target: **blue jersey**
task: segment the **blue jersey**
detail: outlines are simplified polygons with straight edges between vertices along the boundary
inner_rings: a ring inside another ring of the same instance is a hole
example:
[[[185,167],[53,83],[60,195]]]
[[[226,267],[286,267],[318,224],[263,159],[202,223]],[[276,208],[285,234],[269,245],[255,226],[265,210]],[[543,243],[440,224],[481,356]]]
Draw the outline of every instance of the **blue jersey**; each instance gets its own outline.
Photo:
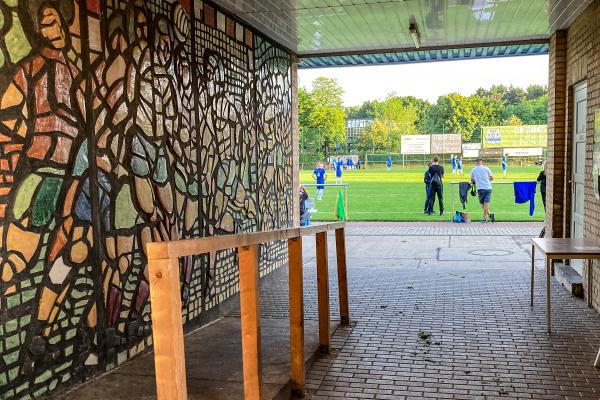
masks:
[[[457,159],[454,157],[452,157],[451,160],[452,168],[455,169],[457,165]]]
[[[502,168],[505,169],[506,169],[507,165],[507,160],[506,156],[503,156],[502,159]]]
[[[341,177],[342,175],[342,169],[343,167],[341,159],[340,161],[336,162],[335,166],[336,170],[336,177]]]
[[[389,157],[388,157],[387,161],[387,165],[389,168],[392,164],[392,159]]]
[[[457,161],[457,163],[458,169],[462,169],[462,158],[459,158]]]
[[[314,170],[313,173],[315,175],[317,184],[324,184],[325,182],[325,177],[326,171],[322,168],[318,168]],[[317,186],[317,189],[324,189],[324,186]]]

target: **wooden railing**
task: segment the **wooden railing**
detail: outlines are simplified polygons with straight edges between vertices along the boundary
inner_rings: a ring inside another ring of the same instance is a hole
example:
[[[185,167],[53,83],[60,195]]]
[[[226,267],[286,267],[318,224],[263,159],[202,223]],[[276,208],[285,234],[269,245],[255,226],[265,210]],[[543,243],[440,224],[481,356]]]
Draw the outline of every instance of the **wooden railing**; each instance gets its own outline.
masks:
[[[289,280],[291,389],[295,393],[303,396],[305,389],[304,352],[304,317],[302,237],[315,234],[316,240],[319,332],[320,351],[328,353],[330,348],[330,325],[327,232],[335,230],[338,276],[340,319],[342,324],[349,324],[349,319],[344,222],[339,222],[300,228],[293,228],[261,232],[165,242],[150,243],[146,245],[149,270],[156,380],[158,400],[186,400],[187,396],[183,327],[178,258],[237,248],[239,269],[244,393],[245,400],[260,400],[261,390],[260,312],[259,301],[259,244],[287,240],[289,261]]]

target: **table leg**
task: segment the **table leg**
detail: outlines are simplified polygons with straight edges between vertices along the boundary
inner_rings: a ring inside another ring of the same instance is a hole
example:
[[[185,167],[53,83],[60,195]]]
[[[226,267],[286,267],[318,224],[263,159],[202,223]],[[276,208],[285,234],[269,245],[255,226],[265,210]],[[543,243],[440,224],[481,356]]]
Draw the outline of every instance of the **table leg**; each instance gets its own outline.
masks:
[[[592,308],[592,287],[593,283],[592,270],[593,264],[592,266],[593,261],[594,260],[591,259],[587,260],[587,278],[588,288],[587,293],[588,307]]]
[[[534,294],[534,278],[535,258],[535,245],[532,244],[531,255],[531,291],[530,302],[531,306],[533,306]]]
[[[547,330],[550,335],[552,333],[551,322],[551,270],[552,260],[546,256],[546,280],[547,302]]]

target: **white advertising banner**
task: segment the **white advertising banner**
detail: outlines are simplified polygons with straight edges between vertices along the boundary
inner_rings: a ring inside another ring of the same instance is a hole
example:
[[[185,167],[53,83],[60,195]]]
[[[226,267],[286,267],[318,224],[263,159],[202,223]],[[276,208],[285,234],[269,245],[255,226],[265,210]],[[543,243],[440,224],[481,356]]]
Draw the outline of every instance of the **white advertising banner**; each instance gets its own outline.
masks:
[[[543,148],[503,148],[503,154],[509,157],[522,157],[543,156]]]
[[[464,158],[476,158],[480,156],[481,144],[479,143],[463,143],[462,146],[462,154]]]
[[[465,158],[476,158],[480,156],[480,150],[467,150],[463,149],[463,151],[462,156]]]
[[[430,154],[430,135],[402,135],[401,138],[401,154],[406,155],[412,155],[417,154],[422,155],[426,155]]]
[[[431,154],[441,154],[460,153],[461,149],[462,139],[460,134],[431,134]]]

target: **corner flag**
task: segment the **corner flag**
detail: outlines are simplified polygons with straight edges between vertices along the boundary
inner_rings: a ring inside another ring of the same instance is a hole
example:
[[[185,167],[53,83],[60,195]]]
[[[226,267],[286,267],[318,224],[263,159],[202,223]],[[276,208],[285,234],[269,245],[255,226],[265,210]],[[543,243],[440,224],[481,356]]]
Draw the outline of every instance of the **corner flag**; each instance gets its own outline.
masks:
[[[334,213],[335,217],[339,220],[344,221],[345,219],[345,208],[343,195],[341,189],[338,193],[337,202]]]

